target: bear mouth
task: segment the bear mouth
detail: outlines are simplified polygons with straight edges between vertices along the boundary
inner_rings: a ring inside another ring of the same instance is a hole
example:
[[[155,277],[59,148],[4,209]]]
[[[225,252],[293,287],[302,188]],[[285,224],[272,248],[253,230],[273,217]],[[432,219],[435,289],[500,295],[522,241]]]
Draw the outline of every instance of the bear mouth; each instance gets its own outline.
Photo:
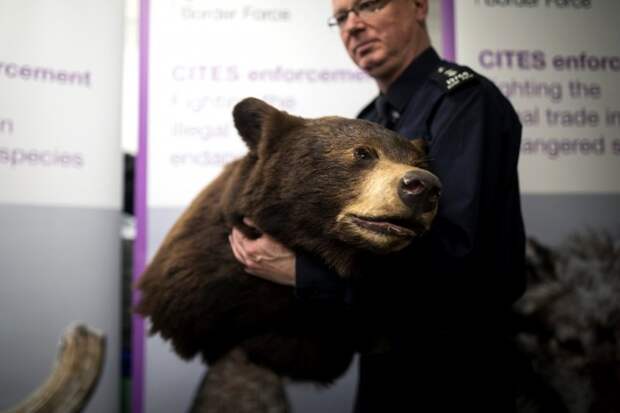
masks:
[[[390,236],[394,236],[404,238],[412,238],[424,232],[424,228],[423,225],[418,225],[413,222],[394,217],[362,217],[355,215],[349,215],[350,221],[361,228],[377,233]]]

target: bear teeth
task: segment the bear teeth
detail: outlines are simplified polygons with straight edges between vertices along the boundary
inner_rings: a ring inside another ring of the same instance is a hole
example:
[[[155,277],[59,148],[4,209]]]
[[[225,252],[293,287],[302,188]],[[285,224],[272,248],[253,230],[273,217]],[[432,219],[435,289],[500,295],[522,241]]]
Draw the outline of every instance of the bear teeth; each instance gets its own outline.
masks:
[[[353,215],[351,215],[352,222],[365,229],[383,234],[404,237],[413,237],[417,235],[415,231],[413,230],[386,220],[383,220],[364,218]]]

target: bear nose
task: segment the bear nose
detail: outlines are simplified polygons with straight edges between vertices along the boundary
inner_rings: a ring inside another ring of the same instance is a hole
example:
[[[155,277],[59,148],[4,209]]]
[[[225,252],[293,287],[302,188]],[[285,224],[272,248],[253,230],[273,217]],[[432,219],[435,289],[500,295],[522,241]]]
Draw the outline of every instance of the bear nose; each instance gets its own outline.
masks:
[[[406,173],[401,179],[398,191],[399,196],[406,206],[421,212],[426,212],[435,208],[438,202],[441,190],[441,185],[439,179],[430,172],[422,170],[414,170]]]

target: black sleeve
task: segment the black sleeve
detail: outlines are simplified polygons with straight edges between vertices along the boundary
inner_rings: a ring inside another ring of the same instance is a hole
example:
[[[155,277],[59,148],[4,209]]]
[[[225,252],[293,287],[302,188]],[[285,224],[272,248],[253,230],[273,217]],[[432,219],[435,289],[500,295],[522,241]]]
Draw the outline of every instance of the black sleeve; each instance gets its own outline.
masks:
[[[442,282],[449,282],[456,295],[471,291],[485,289],[489,294],[502,295],[500,290],[520,281],[523,256],[522,246],[524,236],[520,205],[517,170],[521,133],[521,125],[511,105],[492,84],[485,82],[445,96],[429,123],[430,135],[429,155],[432,169],[442,181],[442,191],[438,214],[429,235],[429,244],[420,250],[426,255],[418,258],[427,260],[427,270]]]
[[[342,279],[339,275],[332,271],[323,263],[318,258],[299,252],[296,256],[296,274],[295,295],[300,301],[312,303],[319,303],[329,305],[347,305],[351,304],[351,287],[350,283]]]
[[[432,171],[441,179],[442,190],[438,214],[433,224],[431,238],[438,248],[447,256],[455,259],[466,257],[473,249],[476,242],[480,202],[482,164],[484,153],[484,141],[488,133],[493,133],[492,128],[487,125],[487,114],[484,106],[484,99],[478,89],[461,97],[445,97],[430,124],[431,140],[429,150]]]

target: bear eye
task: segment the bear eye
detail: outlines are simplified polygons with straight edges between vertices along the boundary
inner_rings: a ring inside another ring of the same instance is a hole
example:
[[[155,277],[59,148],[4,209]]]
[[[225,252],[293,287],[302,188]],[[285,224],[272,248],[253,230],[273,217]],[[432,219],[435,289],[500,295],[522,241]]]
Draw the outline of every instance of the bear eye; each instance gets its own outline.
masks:
[[[367,161],[377,157],[375,152],[371,149],[366,147],[359,147],[354,150],[354,156],[356,160],[365,161]]]

